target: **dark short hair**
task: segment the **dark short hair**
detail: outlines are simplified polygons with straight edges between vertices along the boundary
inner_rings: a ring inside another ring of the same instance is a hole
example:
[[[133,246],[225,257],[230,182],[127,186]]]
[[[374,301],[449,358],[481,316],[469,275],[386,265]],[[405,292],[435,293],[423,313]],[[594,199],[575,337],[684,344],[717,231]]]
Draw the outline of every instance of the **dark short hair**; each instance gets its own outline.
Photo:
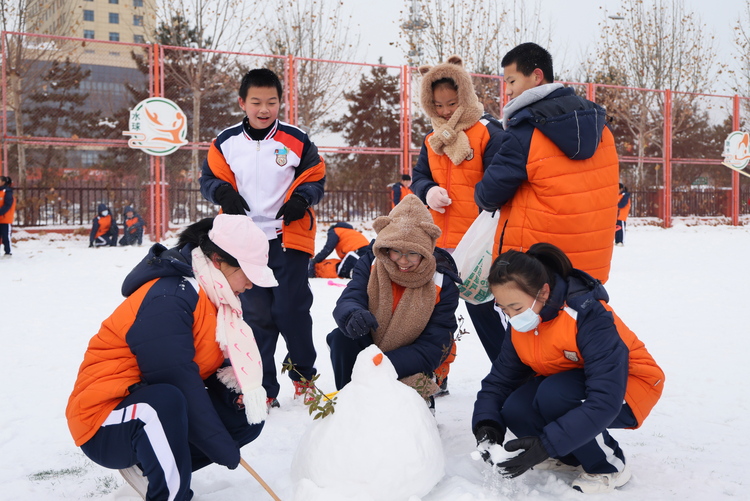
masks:
[[[0,176],[0,182],[1,180],[4,184],[11,185],[12,185],[12,179],[8,176]]]
[[[278,95],[280,101],[282,97],[282,85],[280,79],[273,71],[266,68],[257,68],[247,72],[242,79],[239,90],[239,96],[243,101],[247,98],[247,94],[250,87],[271,88],[276,88]]]
[[[554,77],[552,57],[548,51],[542,47],[532,42],[528,42],[519,45],[509,51],[502,59],[501,64],[503,68],[515,63],[517,70],[525,76],[530,76],[537,67],[542,70],[544,79],[550,83],[554,82]]]
[[[402,180],[407,181],[411,181],[411,176],[408,174],[403,174],[401,177]]]

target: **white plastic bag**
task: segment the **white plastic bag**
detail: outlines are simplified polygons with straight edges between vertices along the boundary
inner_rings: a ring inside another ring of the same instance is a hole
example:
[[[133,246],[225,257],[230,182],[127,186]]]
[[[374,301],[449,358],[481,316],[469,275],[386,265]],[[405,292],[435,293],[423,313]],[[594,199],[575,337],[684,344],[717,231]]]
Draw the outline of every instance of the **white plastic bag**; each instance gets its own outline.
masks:
[[[499,211],[493,212],[482,211],[463,236],[452,255],[463,282],[459,287],[460,297],[470,303],[475,304],[481,304],[493,299],[487,280],[492,261],[492,254],[499,215]]]

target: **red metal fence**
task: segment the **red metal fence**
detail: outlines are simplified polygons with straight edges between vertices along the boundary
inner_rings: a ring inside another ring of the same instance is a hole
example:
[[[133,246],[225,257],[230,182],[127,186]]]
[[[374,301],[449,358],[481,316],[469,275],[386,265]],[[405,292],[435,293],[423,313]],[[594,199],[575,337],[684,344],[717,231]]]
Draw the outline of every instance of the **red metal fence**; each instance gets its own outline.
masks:
[[[265,66],[282,75],[285,94],[280,117],[308,131],[327,161],[329,193],[317,209],[322,220],[367,219],[389,211],[385,184],[395,181],[400,172],[410,172],[430,125],[419,104],[417,71],[410,67],[207,50],[2,32],[2,173],[13,176],[19,193],[19,227],[90,222],[98,202],[111,203],[116,213],[125,202],[134,203],[150,223],[151,231],[160,230],[155,221],[188,222],[213,213],[214,209],[199,196],[197,180],[207,148],[218,132],[242,119],[236,92],[240,76],[251,67]],[[730,224],[740,224],[740,214],[749,214],[750,181],[721,165],[723,142],[730,131],[750,128],[750,99],[745,97],[698,94],[573,82],[562,82],[607,108],[621,161],[621,178],[633,194],[633,215],[659,218],[666,228],[676,216],[723,217]],[[189,144],[170,156],[159,159],[129,148],[121,132],[127,129],[130,108],[143,99],[159,95],[175,101],[187,115]],[[500,118],[505,100],[503,78],[491,75],[473,75],[475,88],[487,111]]]

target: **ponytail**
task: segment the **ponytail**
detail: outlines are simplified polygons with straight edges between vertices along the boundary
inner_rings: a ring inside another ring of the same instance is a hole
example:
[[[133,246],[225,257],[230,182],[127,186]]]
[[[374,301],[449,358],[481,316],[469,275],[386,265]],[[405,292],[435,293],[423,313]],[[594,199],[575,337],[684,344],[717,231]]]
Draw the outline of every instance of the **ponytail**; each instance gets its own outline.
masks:
[[[177,245],[178,249],[188,244],[192,244],[201,248],[205,256],[210,259],[215,255],[222,261],[233,267],[240,267],[239,262],[232,256],[226,252],[209,239],[208,232],[212,229],[214,218],[206,218],[188,226],[180,233]]]
[[[502,285],[509,282],[514,282],[522,291],[531,296],[535,296],[545,283],[549,284],[551,291],[555,286],[555,275],[560,275],[564,280],[569,277],[573,269],[572,265],[569,259],[561,249],[549,243],[538,243],[531,246],[526,253],[514,250],[509,250],[499,256],[492,264],[488,278],[489,286]]]

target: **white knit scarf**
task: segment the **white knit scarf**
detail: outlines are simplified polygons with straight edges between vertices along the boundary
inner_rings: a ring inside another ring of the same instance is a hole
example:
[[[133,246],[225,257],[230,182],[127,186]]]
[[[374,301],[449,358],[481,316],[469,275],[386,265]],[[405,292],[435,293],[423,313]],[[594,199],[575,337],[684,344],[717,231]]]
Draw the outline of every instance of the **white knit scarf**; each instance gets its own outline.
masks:
[[[198,246],[192,252],[193,273],[211,302],[217,309],[216,340],[225,355],[231,362],[231,368],[223,368],[216,372],[219,380],[229,388],[242,393],[245,412],[249,424],[256,424],[265,420],[267,414],[266,393],[262,385],[263,369],[260,355],[251,327],[243,320],[240,299],[236,297],[223,273],[213,265]]]

